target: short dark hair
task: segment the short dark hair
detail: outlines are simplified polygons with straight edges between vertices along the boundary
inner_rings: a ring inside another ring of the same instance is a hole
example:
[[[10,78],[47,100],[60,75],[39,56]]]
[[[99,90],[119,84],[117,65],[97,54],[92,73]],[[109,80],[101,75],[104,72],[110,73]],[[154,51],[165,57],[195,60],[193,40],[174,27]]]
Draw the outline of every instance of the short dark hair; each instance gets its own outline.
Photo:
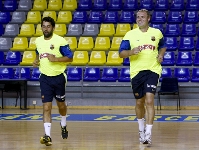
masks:
[[[48,22],[50,22],[53,28],[54,26],[55,28],[55,23],[54,19],[48,16],[49,17],[44,17],[42,20],[42,22],[41,27],[43,23],[43,21]]]

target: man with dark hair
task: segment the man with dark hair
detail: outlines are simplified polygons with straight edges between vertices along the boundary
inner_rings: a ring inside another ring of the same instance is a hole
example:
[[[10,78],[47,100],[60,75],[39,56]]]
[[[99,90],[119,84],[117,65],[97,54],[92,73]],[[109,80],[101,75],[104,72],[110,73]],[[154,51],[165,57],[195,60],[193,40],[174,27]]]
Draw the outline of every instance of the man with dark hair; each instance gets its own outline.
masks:
[[[50,17],[43,17],[41,25],[43,36],[38,37],[35,42],[36,46],[36,58],[33,64],[34,68],[38,66],[41,73],[39,81],[40,83],[41,94],[41,98],[43,103],[43,119],[45,132],[44,136],[40,138],[40,143],[48,146],[52,145],[52,141],[50,133],[51,131],[51,114],[52,104],[53,98],[55,98],[61,117],[61,135],[63,139],[67,139],[68,135],[68,132],[66,128],[66,121],[67,107],[65,103],[65,88],[67,81],[67,77],[65,73],[65,70],[67,66],[67,62],[72,62],[73,58],[73,55],[67,42],[64,38],[57,35],[53,32],[55,28],[55,21]]]
[[[153,124],[155,112],[154,105],[154,97],[159,78],[161,74],[162,69],[161,64],[166,48],[161,30],[149,27],[150,15],[146,9],[142,9],[137,12],[137,16],[136,21],[138,28],[132,30],[126,33],[122,41],[119,49],[120,57],[123,58],[129,57],[130,61],[130,70],[131,82],[134,95],[136,101],[136,105],[135,109],[139,127],[140,143],[147,144],[151,144],[151,132]],[[145,105],[146,105],[147,116],[145,116]],[[145,126],[145,118],[146,120],[146,129]]]

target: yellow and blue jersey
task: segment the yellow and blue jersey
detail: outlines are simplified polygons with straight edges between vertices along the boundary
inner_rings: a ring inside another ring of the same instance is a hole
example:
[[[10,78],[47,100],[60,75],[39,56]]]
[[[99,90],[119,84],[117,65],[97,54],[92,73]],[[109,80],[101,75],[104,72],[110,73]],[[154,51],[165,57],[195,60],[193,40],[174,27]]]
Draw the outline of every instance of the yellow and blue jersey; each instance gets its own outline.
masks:
[[[40,63],[39,68],[40,72],[48,76],[56,76],[64,72],[67,66],[67,62],[50,62],[47,57],[49,53],[55,55],[55,57],[61,57],[66,56],[69,58],[73,58],[73,54],[70,49],[69,45],[65,39],[59,35],[53,34],[52,38],[49,40],[45,40],[43,36],[38,37],[35,42],[36,46],[36,52],[39,56]]]
[[[164,41],[163,36],[160,30],[155,28],[149,27],[147,31],[148,32],[143,32],[138,28],[128,31],[125,35],[120,45],[119,52],[119,53],[124,50],[131,50],[136,47],[138,47],[141,51],[139,54],[135,55],[129,56],[130,64],[130,77],[132,78],[137,75],[140,71],[145,70],[150,70],[160,75],[161,75],[162,68],[161,64],[157,61],[158,51],[160,49],[164,47],[166,47]]]

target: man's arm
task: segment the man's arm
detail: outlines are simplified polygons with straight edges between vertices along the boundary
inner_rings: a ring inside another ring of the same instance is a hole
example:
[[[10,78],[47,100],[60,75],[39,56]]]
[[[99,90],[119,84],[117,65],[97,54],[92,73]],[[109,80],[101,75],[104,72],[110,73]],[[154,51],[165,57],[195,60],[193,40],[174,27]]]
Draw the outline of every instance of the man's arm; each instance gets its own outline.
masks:
[[[130,44],[129,40],[122,40],[121,45],[120,43],[119,54],[120,58],[126,58],[132,55],[137,55],[140,51],[138,47],[136,47],[131,50]]]
[[[159,48],[159,53],[157,57],[158,61],[161,63],[163,61],[164,55],[166,51],[166,45],[163,38],[161,40],[160,38],[159,45],[158,50]]]
[[[33,67],[38,67],[39,65],[39,61],[40,63],[39,58],[39,54],[37,50],[36,51],[36,57],[33,63]]]

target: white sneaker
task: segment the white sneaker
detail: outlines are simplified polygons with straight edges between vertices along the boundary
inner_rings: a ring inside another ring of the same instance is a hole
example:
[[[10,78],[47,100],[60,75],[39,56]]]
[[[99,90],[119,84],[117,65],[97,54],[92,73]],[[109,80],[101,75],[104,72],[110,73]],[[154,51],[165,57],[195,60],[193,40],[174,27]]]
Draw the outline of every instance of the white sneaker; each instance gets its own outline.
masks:
[[[146,135],[145,133],[145,139],[143,143],[144,144],[152,144],[151,135],[151,133],[147,133]]]
[[[143,143],[145,140],[145,132],[143,131],[139,131],[139,138],[140,144],[144,144]]]

